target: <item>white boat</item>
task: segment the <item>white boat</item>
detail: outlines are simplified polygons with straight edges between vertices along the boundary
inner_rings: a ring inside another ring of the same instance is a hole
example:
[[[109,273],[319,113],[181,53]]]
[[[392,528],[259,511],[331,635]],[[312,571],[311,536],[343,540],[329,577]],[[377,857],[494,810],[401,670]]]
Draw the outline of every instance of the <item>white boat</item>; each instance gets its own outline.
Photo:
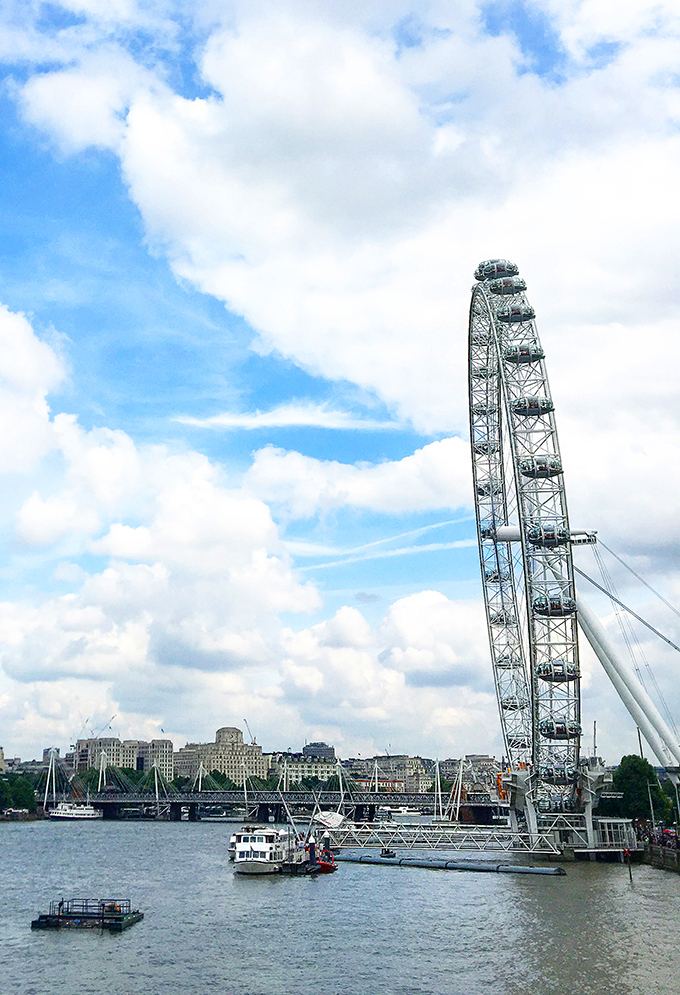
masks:
[[[284,864],[303,863],[309,858],[303,847],[301,849],[294,833],[288,829],[277,830],[269,827],[247,827],[234,835],[234,873],[256,875],[280,873]]]
[[[103,811],[88,804],[63,801],[58,803],[55,808],[51,809],[48,813],[49,819],[72,820],[95,820],[103,818]]]
[[[417,819],[421,819],[422,815],[418,809],[404,805],[394,807],[388,805],[381,806],[376,814],[376,821],[389,821],[391,822],[405,819],[410,820]]]

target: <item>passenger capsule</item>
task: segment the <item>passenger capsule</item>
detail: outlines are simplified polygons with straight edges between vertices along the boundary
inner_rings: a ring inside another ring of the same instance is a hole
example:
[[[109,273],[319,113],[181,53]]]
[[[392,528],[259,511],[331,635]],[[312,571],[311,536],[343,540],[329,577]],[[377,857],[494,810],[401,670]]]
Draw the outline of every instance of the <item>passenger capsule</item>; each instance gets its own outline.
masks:
[[[473,451],[478,455],[492,455],[499,452],[500,448],[499,442],[494,440],[488,441],[481,441],[473,443]]]
[[[502,571],[498,569],[486,569],[484,573],[486,582],[491,583],[501,583],[507,581],[509,578],[509,573],[506,571]]]
[[[562,683],[575,680],[579,677],[579,671],[577,665],[571,662],[557,661],[548,661],[536,665],[535,669],[535,673],[538,678],[547,682],[556,683]]]
[[[512,295],[526,290],[526,283],[521,277],[515,276],[490,280],[488,284],[488,288],[491,293],[498,295]]]
[[[575,768],[561,765],[539,767],[539,776],[543,781],[557,785],[567,785],[571,783],[575,780],[576,774]]]
[[[480,365],[481,366],[472,367],[470,372],[472,378],[480,380],[488,379],[494,376],[496,372],[496,368],[492,366]]]
[[[574,811],[576,807],[574,802],[568,798],[563,798],[559,796],[554,796],[550,798],[542,798],[538,800],[537,805],[538,810],[542,813],[549,813],[554,814]]]
[[[497,405],[492,403],[482,402],[478,402],[473,404],[471,409],[474,416],[485,416],[496,413],[497,409]]]
[[[494,525],[485,523],[480,526],[480,537],[483,539],[491,539],[495,540],[496,533],[496,529]]]
[[[532,603],[535,614],[548,617],[563,617],[576,613],[577,607],[575,600],[560,594],[536,597]]]
[[[511,324],[529,322],[535,318],[535,310],[528,304],[516,305],[499,309],[496,313],[497,320],[505,324]]]
[[[552,524],[545,524],[529,528],[526,535],[528,543],[536,547],[549,549],[568,544],[570,540],[570,533],[566,528]]]
[[[517,276],[519,270],[517,265],[504,259],[495,259],[482,261],[475,271],[475,279],[479,281],[485,281],[497,278]]]
[[[497,658],[495,662],[495,666],[500,669],[516,669],[522,667],[522,660],[517,654],[507,653],[509,654],[504,654]]]
[[[519,711],[529,707],[530,702],[526,695],[516,694],[500,699],[500,707],[505,711]]]
[[[562,465],[559,457],[551,455],[541,455],[521,460],[519,464],[520,471],[524,476],[536,479],[542,479],[554,477],[562,473]]]
[[[581,733],[581,727],[578,722],[561,718],[554,719],[545,719],[539,723],[539,733],[546,738],[556,740],[567,740],[577,738]]]
[[[516,620],[513,613],[505,610],[501,610],[490,614],[489,620],[492,625],[500,625],[505,626],[510,625],[514,625]]]
[[[540,416],[554,411],[554,405],[549,397],[535,396],[523,396],[514,400],[511,405],[513,412],[517,415],[525,417],[534,416]]]
[[[503,489],[503,484],[498,480],[494,478],[490,480],[476,483],[476,494],[481,497],[488,497],[497,495],[502,493]]]
[[[539,346],[529,343],[525,343],[517,345],[506,347],[503,355],[506,362],[518,365],[524,365],[536,362],[544,358],[544,352]]]

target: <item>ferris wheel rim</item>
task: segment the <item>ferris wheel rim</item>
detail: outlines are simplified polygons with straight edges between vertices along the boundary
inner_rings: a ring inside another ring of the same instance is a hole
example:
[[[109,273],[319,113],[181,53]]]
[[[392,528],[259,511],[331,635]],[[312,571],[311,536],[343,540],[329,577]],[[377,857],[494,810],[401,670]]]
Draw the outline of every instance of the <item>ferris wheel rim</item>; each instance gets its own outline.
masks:
[[[505,746],[511,763],[530,765],[535,784],[574,788],[579,760],[580,700],[576,607],[565,487],[552,398],[533,309],[525,298],[526,284],[515,265],[505,260],[486,260],[477,267],[470,308],[469,331],[469,408],[474,495],[483,590],[497,698]],[[495,627],[519,627],[524,611],[525,631],[514,636],[517,664],[512,682],[502,681],[503,661]],[[508,548],[500,557],[509,576],[487,572],[485,561],[499,558],[499,546]],[[501,534],[502,529],[511,530],[514,524],[521,549],[521,571],[518,557],[511,554],[511,539]],[[522,712],[524,739],[531,739],[531,748],[517,740],[517,714]],[[499,602],[512,608],[503,616],[493,610]],[[509,506],[514,504],[516,523],[508,522]],[[511,684],[517,696],[514,704],[506,698]],[[503,448],[507,443],[511,458],[508,468]],[[561,643],[564,659],[554,656]],[[545,439],[544,452],[536,440]],[[514,708],[514,722],[507,714]],[[518,428],[525,421],[528,431]]]

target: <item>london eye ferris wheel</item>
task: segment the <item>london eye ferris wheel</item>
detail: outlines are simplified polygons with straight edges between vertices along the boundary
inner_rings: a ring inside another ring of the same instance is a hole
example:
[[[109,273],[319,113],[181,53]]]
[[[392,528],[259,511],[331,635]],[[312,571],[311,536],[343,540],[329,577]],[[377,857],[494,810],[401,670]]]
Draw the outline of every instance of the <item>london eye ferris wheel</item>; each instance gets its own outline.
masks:
[[[481,262],[475,273],[469,321],[469,371],[470,427],[477,526],[486,613],[496,691],[506,752],[511,769],[528,771],[529,799],[538,811],[571,811],[577,806],[579,747],[581,731],[580,680],[574,578],[571,550],[575,537],[570,531],[562,465],[552,399],[534,312],[526,296],[526,285],[514,263],[499,259]]]

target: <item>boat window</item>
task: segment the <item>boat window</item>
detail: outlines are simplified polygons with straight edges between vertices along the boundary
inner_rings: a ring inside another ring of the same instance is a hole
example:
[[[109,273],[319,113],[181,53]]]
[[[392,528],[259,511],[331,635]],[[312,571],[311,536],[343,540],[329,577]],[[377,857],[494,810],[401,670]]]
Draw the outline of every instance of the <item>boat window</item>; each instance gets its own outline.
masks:
[[[263,841],[264,843],[264,837],[262,836],[258,836],[254,838],[256,842],[262,843]]]

